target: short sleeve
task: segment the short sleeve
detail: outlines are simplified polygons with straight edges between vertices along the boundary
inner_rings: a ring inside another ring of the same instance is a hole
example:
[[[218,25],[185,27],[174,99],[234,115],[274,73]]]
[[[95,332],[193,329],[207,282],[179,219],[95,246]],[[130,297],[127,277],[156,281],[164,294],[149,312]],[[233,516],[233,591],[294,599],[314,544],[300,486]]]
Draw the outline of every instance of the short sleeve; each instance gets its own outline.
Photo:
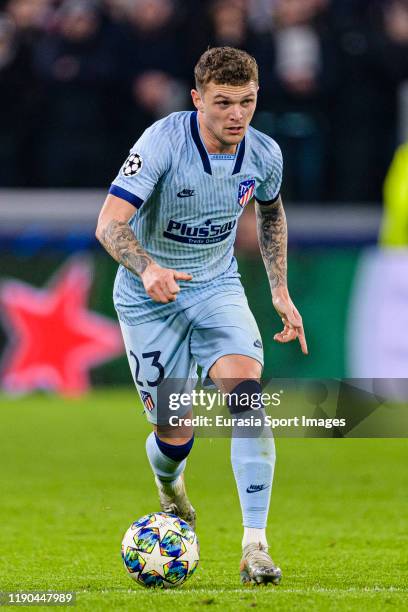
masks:
[[[165,130],[160,128],[160,121],[146,130],[132,148],[109,190],[110,193],[127,201],[138,208],[149,198],[161,177],[170,168],[170,149],[169,138]]]
[[[280,148],[275,141],[271,141],[271,145],[268,151],[268,159],[265,160],[266,174],[266,179],[257,187],[255,195],[256,200],[260,202],[270,202],[276,200],[279,195],[281,187],[283,170],[283,160]]]

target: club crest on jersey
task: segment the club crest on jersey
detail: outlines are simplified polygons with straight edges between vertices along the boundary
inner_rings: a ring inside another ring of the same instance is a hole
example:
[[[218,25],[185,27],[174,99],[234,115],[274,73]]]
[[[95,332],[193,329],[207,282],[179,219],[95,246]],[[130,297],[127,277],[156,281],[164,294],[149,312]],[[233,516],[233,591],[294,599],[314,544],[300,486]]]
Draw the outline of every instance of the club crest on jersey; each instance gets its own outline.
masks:
[[[127,177],[133,176],[137,174],[141,171],[143,164],[143,160],[140,154],[136,153],[131,153],[123,165],[121,171],[124,176]]]
[[[238,193],[238,203],[243,209],[246,204],[250,201],[254,194],[255,186],[255,182],[254,178],[249,180],[243,181],[239,184]]]
[[[145,391],[141,390],[140,392],[141,398],[147,410],[150,412],[154,409],[154,402],[152,398],[151,394]]]

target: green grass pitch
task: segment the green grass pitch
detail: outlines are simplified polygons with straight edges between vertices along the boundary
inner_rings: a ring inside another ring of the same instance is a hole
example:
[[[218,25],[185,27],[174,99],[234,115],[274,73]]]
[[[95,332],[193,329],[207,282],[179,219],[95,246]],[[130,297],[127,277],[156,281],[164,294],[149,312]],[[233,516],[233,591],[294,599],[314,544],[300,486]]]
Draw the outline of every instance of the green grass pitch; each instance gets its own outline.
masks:
[[[238,572],[241,532],[239,506],[229,460],[229,441],[225,439],[197,439],[191,456],[186,477],[190,495],[198,514],[198,532],[201,548],[201,562],[194,577],[179,590],[151,591],[136,587],[124,570],[120,555],[121,537],[132,521],[159,508],[144,448],[144,442],[148,429],[134,391],[129,390],[97,391],[82,399],[69,401],[43,395],[20,399],[0,397],[0,591],[49,590],[77,591],[77,610],[250,610],[406,610],[408,606],[407,524],[408,510],[408,446],[406,440],[365,440],[277,439],[278,456],[268,532],[272,555],[282,568],[284,577],[281,587],[245,587],[240,584]]]

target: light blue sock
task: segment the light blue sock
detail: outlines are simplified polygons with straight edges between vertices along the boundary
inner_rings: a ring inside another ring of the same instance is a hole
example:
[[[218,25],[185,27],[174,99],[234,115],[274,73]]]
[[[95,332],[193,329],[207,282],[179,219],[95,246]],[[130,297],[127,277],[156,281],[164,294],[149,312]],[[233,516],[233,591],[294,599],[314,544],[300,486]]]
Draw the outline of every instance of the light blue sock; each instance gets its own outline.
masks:
[[[171,482],[177,479],[179,475],[183,472],[186,464],[186,458],[181,461],[176,461],[168,457],[159,449],[154,432],[151,432],[146,441],[146,451],[150,464],[155,475],[163,482]]]
[[[270,430],[266,431],[263,436],[256,437],[253,430],[254,437],[242,437],[242,429],[236,426],[233,431],[233,436],[231,442],[231,460],[239,495],[243,519],[243,525],[250,528],[265,529],[267,522],[275,463],[275,444]],[[234,416],[247,417],[253,410]],[[248,428],[249,436],[252,430]]]

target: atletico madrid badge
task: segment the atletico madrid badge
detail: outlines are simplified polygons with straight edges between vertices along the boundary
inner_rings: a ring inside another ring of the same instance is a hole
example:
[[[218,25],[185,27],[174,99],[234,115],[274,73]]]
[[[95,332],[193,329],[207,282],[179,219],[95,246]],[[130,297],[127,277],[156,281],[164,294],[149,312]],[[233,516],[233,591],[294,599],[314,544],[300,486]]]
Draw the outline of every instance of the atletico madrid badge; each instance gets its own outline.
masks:
[[[249,180],[243,181],[239,184],[238,193],[238,203],[243,209],[246,204],[250,201],[254,194],[255,186],[255,179],[251,179]]]
[[[142,390],[140,392],[141,398],[143,402],[144,405],[149,412],[151,412],[154,408],[155,407],[154,402],[150,393]]]

